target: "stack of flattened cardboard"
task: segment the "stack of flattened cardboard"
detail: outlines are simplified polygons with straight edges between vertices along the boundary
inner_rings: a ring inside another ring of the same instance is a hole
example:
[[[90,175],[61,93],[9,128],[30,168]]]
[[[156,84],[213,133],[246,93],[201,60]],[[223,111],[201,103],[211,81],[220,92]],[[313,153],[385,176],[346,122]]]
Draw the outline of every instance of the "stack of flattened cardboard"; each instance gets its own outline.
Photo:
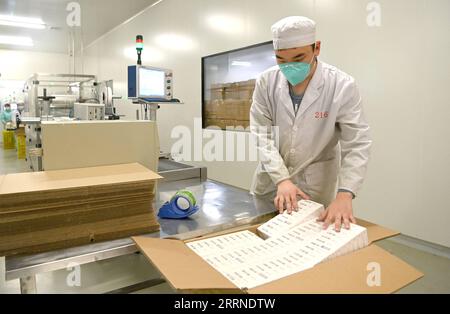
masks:
[[[0,178],[0,256],[7,256],[19,254],[29,254],[64,248],[158,231],[159,227],[152,207],[156,180],[162,178],[139,163],[88,168],[6,175]]]

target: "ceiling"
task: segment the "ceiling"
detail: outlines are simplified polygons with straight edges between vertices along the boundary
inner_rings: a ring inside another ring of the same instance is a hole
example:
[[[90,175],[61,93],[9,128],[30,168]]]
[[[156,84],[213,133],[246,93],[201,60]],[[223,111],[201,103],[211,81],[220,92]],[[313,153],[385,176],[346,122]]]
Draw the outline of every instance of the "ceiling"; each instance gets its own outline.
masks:
[[[40,18],[49,26],[45,29],[39,30],[13,27],[0,25],[0,35],[13,36],[20,36],[31,37],[34,43],[34,47],[24,47],[0,44],[0,49],[29,50],[43,52],[64,53],[68,53],[69,47],[69,41],[71,43],[72,33],[76,41],[76,47],[80,47],[81,43],[86,46],[110,30],[124,22],[156,2],[158,0],[43,0],[0,0],[0,15],[12,15],[25,17]],[[68,27],[66,19],[70,12],[65,10],[70,2],[79,2],[81,9],[81,27],[73,28]]]

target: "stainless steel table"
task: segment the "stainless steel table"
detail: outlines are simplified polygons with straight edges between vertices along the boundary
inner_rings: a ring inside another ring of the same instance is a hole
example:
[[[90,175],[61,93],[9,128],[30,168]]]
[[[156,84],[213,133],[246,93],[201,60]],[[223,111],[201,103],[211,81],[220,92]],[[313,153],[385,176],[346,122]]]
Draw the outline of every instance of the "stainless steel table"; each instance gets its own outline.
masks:
[[[158,186],[155,202],[155,208],[159,209],[164,202],[170,199],[178,190],[187,188],[194,192],[201,210],[189,219],[181,220],[172,220],[160,219],[161,231],[146,236],[152,237],[188,239],[238,226],[257,223],[274,215],[274,207],[270,198],[256,198],[250,195],[247,191],[217,182],[206,179],[206,169],[186,166],[167,161],[162,163],[163,171],[159,172],[166,178]],[[135,253],[139,250],[130,238],[122,239],[28,256],[14,257],[7,257],[5,261],[5,270],[6,280],[20,280],[22,293],[36,293],[36,274],[67,268],[72,263],[79,265]],[[155,280],[155,284],[161,283],[161,280]]]

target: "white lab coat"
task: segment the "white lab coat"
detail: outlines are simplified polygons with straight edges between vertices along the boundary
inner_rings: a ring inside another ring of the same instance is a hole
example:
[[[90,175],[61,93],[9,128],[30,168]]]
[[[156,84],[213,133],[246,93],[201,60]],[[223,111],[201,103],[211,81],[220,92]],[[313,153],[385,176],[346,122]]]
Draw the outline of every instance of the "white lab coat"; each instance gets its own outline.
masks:
[[[274,192],[278,183],[286,179],[290,179],[314,200],[327,205],[335,198],[338,188],[352,191],[356,196],[362,185],[366,172],[372,143],[369,132],[369,126],[364,118],[361,97],[352,77],[334,67],[319,61],[296,116],[290,95],[288,82],[277,66],[268,69],[258,78],[252,104],[250,116],[252,133],[256,135],[258,150],[262,159],[255,174],[251,190],[253,195],[263,195]],[[278,127],[279,144],[276,143],[276,132],[260,127]]]

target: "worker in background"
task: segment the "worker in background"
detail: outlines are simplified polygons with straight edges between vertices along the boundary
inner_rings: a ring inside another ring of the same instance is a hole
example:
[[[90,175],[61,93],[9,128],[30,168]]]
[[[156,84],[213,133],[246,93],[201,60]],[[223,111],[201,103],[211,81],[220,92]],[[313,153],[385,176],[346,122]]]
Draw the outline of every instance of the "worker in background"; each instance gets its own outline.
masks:
[[[6,103],[3,110],[0,114],[0,121],[2,124],[4,129],[6,129],[6,124],[11,123],[12,121],[12,113],[10,104]]]
[[[251,192],[255,195],[263,195],[276,192],[275,205],[280,212],[297,210],[297,197],[308,199],[324,204],[327,208],[320,218],[324,222],[324,229],[333,224],[337,232],[343,226],[350,229],[350,223],[356,223],[353,213],[352,203],[363,183],[368,163],[372,141],[369,132],[369,127],[363,115],[362,100],[354,78],[338,69],[319,60],[321,49],[321,42],[316,40],[316,23],[309,18],[293,16],[283,19],[272,26],[274,48],[278,65],[267,70],[258,77],[250,115],[252,133],[257,137],[259,153],[262,159],[255,174]]]

